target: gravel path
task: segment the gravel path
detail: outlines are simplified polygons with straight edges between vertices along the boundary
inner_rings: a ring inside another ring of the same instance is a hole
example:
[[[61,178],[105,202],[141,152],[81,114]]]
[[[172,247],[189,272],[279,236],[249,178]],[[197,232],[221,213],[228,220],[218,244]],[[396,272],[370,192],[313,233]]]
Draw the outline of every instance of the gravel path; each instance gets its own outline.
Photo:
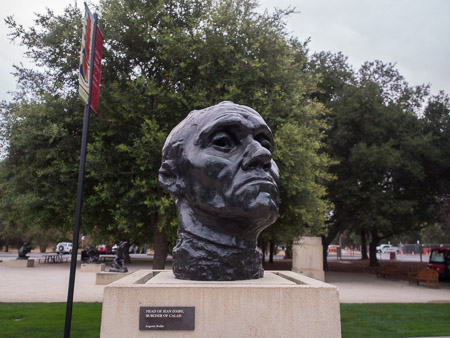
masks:
[[[426,288],[422,285],[418,286],[414,284],[409,285],[407,281],[394,281],[377,278],[374,274],[362,273],[334,272],[326,272],[326,282],[337,286],[339,290],[341,303],[431,303],[450,302],[450,283],[441,283],[441,289]],[[9,258],[2,258],[0,265],[0,302],[65,302],[67,297],[70,263],[48,264],[39,264],[36,260],[34,268],[13,268],[8,266],[7,262]],[[81,272],[78,263],[74,295],[74,302],[101,302],[103,298],[103,292],[104,286],[95,285],[96,274],[91,272]],[[151,263],[133,263],[126,266],[132,272],[142,269],[151,269]]]

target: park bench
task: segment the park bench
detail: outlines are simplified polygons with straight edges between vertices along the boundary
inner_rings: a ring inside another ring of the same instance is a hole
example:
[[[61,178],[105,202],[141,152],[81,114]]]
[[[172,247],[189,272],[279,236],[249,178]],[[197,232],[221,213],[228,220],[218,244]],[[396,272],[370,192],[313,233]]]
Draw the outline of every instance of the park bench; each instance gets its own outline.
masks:
[[[117,255],[100,255],[99,257],[99,261],[102,262],[107,263],[107,261],[113,261],[116,256]]]
[[[38,260],[40,264],[42,260],[45,263],[61,263],[65,261],[67,262],[68,261],[68,257],[65,257],[61,254],[46,254],[39,258]]]
[[[377,277],[382,277],[384,278],[389,277],[398,278],[400,273],[400,270],[398,266],[393,264],[387,264],[384,268],[377,271]]]
[[[408,279],[409,283],[414,282],[416,282],[418,286],[420,281],[421,282],[425,282],[427,283],[427,287],[430,288],[431,283],[435,283],[437,289],[438,287],[439,289],[439,273],[433,270],[427,269],[422,269],[416,272],[412,272],[408,273]]]

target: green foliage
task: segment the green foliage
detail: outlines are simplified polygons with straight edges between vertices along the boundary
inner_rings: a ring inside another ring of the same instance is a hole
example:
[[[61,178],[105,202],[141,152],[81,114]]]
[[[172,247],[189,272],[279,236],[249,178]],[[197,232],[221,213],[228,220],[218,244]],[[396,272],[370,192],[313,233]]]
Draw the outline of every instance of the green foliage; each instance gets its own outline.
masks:
[[[2,107],[2,113],[5,118],[4,131],[4,136],[8,141],[8,156],[1,164],[1,202],[0,206],[5,222],[25,230],[34,225],[43,229],[56,228],[67,232],[73,220],[74,205],[72,197],[76,190],[77,158],[73,155],[74,149],[79,147],[81,119],[77,118],[78,112],[71,101],[49,95],[44,95],[45,103],[39,102],[24,102]]]
[[[317,233],[323,230],[324,213],[330,206],[322,199],[325,192],[323,185],[329,178],[325,171],[329,162],[326,154],[319,152],[324,125],[320,118],[324,111],[324,106],[309,99],[316,88],[318,76],[309,71],[305,45],[287,34],[284,19],[291,11],[279,10],[272,14],[258,14],[255,10],[258,2],[252,0],[226,1],[137,1],[101,0],[98,9],[101,28],[105,41],[99,116],[91,119],[86,174],[82,230],[100,238],[117,239],[126,238],[134,242],[148,242],[156,231],[164,229],[170,243],[175,237],[176,224],[173,203],[161,190],[157,181],[162,146],[168,132],[190,111],[228,100],[253,107],[263,115],[279,142],[275,156],[282,172],[280,220],[266,237],[289,239],[304,232]],[[2,208],[9,222],[14,221],[24,227],[36,222],[43,227],[69,228],[73,215],[82,108],[76,95],[79,44],[81,13],[70,5],[61,16],[56,16],[50,11],[37,17],[36,26],[27,30],[8,18],[12,38],[18,40],[28,48],[28,56],[43,69],[32,71],[18,66],[17,76],[21,89],[14,102],[1,108],[6,122],[4,137],[9,143],[1,189],[8,189],[14,210]]]
[[[268,232],[273,231],[273,237],[282,241],[288,241],[303,234],[313,235],[324,234],[324,225],[326,213],[331,207],[324,198],[326,193],[323,184],[330,180],[330,176],[323,169],[329,165],[328,158],[319,155],[320,141],[314,137],[315,132],[307,127],[292,123],[286,123],[279,128],[275,135],[275,143],[277,147],[274,154],[276,162],[279,163],[281,186],[286,188],[281,190],[280,221],[272,231],[269,227]],[[292,227],[291,224],[302,224],[304,227]],[[284,231],[279,231],[280,227],[284,227]],[[281,233],[284,237],[275,237]]]
[[[422,120],[423,126],[423,131],[429,143],[429,146],[424,157],[424,169],[426,173],[426,183],[427,191],[434,196],[434,202],[432,210],[436,216],[436,222],[438,222],[441,230],[448,232],[450,229],[450,177],[449,173],[450,163],[450,97],[441,91],[438,95],[431,97],[424,111]]]
[[[378,61],[364,63],[357,74],[350,68],[342,54],[319,53],[313,56],[310,67],[321,75],[321,82],[313,97],[326,105],[329,110],[327,121],[329,128],[326,132],[325,151],[337,162],[329,168],[336,179],[328,183],[328,197],[335,206],[326,245],[339,233],[350,231],[371,235],[371,251],[384,238],[417,230],[437,220],[438,209],[444,216],[448,199],[447,178],[448,166],[448,132],[445,132],[448,119],[448,99],[443,93],[427,102],[428,86],[410,87],[393,65]],[[376,262],[376,256],[374,250],[370,258]]]

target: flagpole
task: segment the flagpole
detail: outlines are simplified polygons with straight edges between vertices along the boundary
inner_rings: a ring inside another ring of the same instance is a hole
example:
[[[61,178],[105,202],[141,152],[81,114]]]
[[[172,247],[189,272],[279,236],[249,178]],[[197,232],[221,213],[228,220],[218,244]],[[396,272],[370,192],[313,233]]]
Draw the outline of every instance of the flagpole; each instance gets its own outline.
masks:
[[[70,338],[71,323],[73,302],[74,287],[76,270],[79,235],[81,215],[85,166],[87,147],[88,131],[90,111],[92,82],[94,57],[95,53],[95,48],[97,25],[97,14],[94,14],[94,23],[93,40],[91,46],[95,47],[90,49],[90,64],[92,68],[89,73],[89,90],[88,101],[84,109],[84,114],[82,136],[79,170],[76,207],[75,216],[73,238],[73,245],[71,258],[70,273],[67,299],[64,336],[66,338]]]

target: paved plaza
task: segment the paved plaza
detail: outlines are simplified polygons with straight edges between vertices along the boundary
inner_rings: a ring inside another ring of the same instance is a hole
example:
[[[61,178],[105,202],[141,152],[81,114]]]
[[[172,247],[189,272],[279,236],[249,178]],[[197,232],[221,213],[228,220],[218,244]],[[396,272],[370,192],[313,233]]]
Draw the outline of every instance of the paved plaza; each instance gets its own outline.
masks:
[[[326,282],[339,287],[340,303],[435,303],[450,302],[450,283],[441,283],[440,289],[428,288],[422,285],[409,284],[404,280],[393,280],[378,278],[373,274],[365,273],[333,272],[335,271],[326,272]],[[67,298],[70,262],[60,263],[39,263],[36,259],[34,268],[14,268],[8,266],[8,259],[16,259],[12,257],[0,257],[0,302],[65,302]],[[80,271],[80,264],[78,261],[74,295],[74,302],[102,302],[104,285],[95,285],[96,273]],[[130,272],[152,268],[150,261],[135,260],[127,266]]]

